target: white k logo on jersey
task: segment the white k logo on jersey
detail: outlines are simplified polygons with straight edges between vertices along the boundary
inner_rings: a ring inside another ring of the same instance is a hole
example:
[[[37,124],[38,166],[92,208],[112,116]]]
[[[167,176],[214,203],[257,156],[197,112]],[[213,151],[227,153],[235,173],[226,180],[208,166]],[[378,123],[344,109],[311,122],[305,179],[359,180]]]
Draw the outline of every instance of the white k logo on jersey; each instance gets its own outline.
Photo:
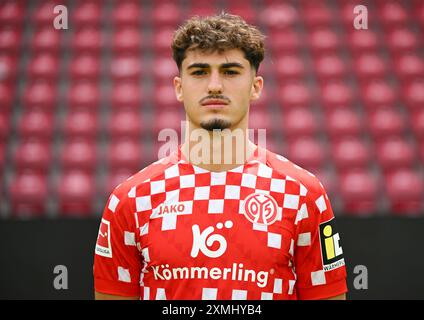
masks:
[[[211,235],[215,230],[215,228],[211,226],[206,228],[203,232],[200,233],[199,226],[196,224],[192,226],[193,236],[193,243],[191,253],[191,257],[195,258],[199,255],[199,250],[208,257],[213,258],[217,258],[224,254],[226,250],[227,246],[227,241],[222,235],[216,234]],[[219,223],[215,226],[219,229],[222,229],[224,225],[228,230],[233,226],[233,222],[229,220],[224,223],[226,224]],[[210,250],[209,247],[212,247],[215,242],[219,243],[218,249],[214,251]]]

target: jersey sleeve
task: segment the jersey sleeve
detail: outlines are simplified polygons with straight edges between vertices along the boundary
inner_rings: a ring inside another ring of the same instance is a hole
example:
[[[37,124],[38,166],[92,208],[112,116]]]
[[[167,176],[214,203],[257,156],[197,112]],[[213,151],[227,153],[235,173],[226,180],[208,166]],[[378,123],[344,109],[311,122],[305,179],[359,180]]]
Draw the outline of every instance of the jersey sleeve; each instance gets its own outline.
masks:
[[[138,249],[137,243],[139,243],[136,225],[135,211],[126,195],[116,189],[109,198],[104,209],[99,229],[95,250],[93,271],[94,275],[94,283],[95,291],[106,294],[135,297],[140,295],[139,286],[141,267],[141,261],[142,257]]]
[[[339,295],[347,292],[346,277],[346,268],[339,233],[336,226],[334,214],[328,196],[320,183],[319,192],[308,193],[304,203],[301,208],[301,218],[297,223],[295,238],[296,244],[294,255],[295,271],[297,276],[296,289],[299,299],[323,299]]]

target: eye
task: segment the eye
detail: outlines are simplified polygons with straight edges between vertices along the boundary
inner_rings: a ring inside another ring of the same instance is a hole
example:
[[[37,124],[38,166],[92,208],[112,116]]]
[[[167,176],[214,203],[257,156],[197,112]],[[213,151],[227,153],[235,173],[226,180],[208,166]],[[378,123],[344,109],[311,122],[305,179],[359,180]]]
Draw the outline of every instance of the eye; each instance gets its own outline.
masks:
[[[235,75],[240,73],[234,70],[226,70],[223,72],[227,75]]]
[[[191,75],[203,75],[207,73],[203,70],[197,70],[193,72],[192,71]]]

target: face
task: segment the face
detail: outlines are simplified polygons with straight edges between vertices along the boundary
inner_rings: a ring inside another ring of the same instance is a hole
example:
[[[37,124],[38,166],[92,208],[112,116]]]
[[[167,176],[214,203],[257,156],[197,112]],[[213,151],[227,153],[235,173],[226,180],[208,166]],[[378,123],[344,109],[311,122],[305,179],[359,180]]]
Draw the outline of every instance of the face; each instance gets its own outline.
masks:
[[[174,77],[174,85],[177,99],[184,104],[188,120],[196,127],[201,127],[210,131],[214,129],[236,129],[243,123],[247,123],[247,119],[250,102],[259,98],[263,85],[263,77],[256,76],[255,72],[241,50],[237,49],[232,49],[222,52],[203,52],[199,50],[188,50],[182,63],[180,77]]]

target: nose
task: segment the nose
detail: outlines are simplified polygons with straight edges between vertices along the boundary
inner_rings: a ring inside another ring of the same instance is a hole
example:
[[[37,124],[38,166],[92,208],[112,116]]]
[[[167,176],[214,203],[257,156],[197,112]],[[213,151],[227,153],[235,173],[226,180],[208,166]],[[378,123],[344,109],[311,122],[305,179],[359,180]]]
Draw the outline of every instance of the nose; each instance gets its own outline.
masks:
[[[213,94],[222,93],[222,88],[223,90],[221,78],[219,72],[216,71],[211,73],[210,80],[208,86],[208,92],[209,94]]]

